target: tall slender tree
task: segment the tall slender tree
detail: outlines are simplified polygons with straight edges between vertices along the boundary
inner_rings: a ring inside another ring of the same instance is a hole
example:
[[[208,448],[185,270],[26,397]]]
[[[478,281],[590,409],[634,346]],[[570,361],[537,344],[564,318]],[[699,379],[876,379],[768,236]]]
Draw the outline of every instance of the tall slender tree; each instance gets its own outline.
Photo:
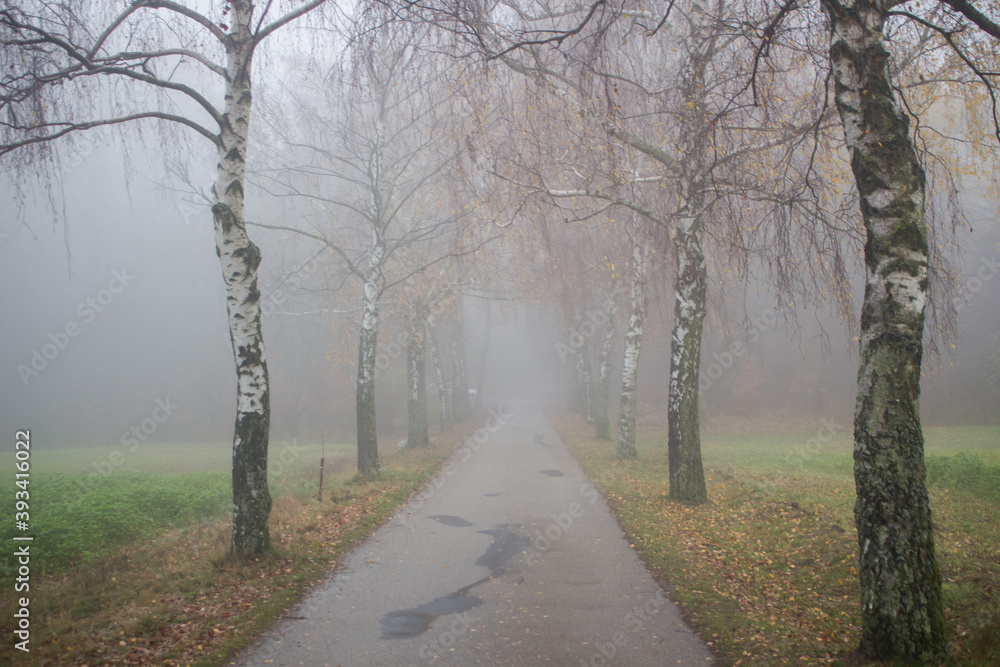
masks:
[[[216,246],[225,285],[230,334],[237,376],[237,411],[234,429],[232,474],[233,496],[232,554],[240,558],[265,553],[270,543],[267,520],[272,505],[267,483],[267,458],[270,418],[270,393],[262,332],[257,273],[262,254],[247,234],[244,210],[244,185],[252,104],[253,57],[262,43],[278,30],[321,6],[326,0],[307,1],[284,15],[271,17],[271,2],[259,11],[252,0],[230,0],[219,18],[213,18],[174,0],[136,0],[123,7],[80,1],[57,5],[30,1],[16,4],[5,3],[0,11],[0,59],[4,71],[0,93],[0,156],[21,152],[16,170],[31,173],[38,165],[33,158],[52,154],[41,150],[50,142],[96,128],[157,120],[189,128],[213,144],[218,162],[210,196]],[[213,92],[222,89],[221,104],[210,101]],[[178,108],[193,108],[190,114]]]
[[[259,226],[289,231],[308,237],[333,250],[346,274],[361,284],[356,395],[358,472],[365,476],[378,476],[381,467],[376,416],[376,355],[385,294],[431,266],[463,252],[448,242],[465,212],[441,205],[436,189],[457,181],[448,173],[455,163],[452,130],[447,124],[452,98],[445,94],[456,69],[452,63],[433,62],[422,52],[433,32],[425,26],[387,25],[377,13],[365,16],[353,27],[357,37],[341,63],[328,63],[328,78],[318,85],[313,76],[286,83],[282,94],[295,103],[294,114],[288,104],[266,119],[277,141],[271,150],[269,166],[256,171],[258,185],[274,196],[287,198],[300,205],[298,224]]]
[[[924,444],[918,409],[928,275],[928,249],[925,213],[926,179],[913,145],[909,119],[896,98],[890,74],[891,60],[883,32],[891,2],[823,0],[823,7],[830,21],[830,57],[835,84],[835,101],[842,120],[866,233],[866,284],[861,318],[860,359],[854,429],[854,466],[857,495],[855,521],[858,531],[862,601],[862,654],[877,659],[905,658],[926,661],[938,660],[947,648],[941,578],[935,554],[930,507],[925,481]]]
[[[622,372],[622,383],[618,421],[618,439],[616,451],[617,458],[626,460],[638,458],[636,446],[636,417],[639,359],[644,334],[648,300],[646,288],[651,250],[651,244],[649,238],[644,238],[639,226],[632,222],[629,235],[632,241],[632,251],[630,287],[630,309],[628,325],[625,335],[625,347]]]

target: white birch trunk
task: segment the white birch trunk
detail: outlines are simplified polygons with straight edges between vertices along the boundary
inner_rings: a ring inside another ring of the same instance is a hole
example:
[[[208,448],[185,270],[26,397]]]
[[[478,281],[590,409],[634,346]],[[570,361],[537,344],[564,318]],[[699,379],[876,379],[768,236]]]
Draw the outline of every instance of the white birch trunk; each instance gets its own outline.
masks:
[[[696,10],[691,15],[691,33],[686,43],[687,59],[681,74],[681,86],[684,98],[680,140],[684,159],[677,185],[680,201],[678,221],[672,237],[675,260],[675,303],[668,399],[668,448],[669,492],[670,498],[703,503],[707,498],[700,443],[698,378],[700,370],[700,354],[707,295],[707,266],[699,238],[705,212],[706,189],[711,172],[709,111],[706,104],[704,72],[713,55],[716,32],[707,13]]]
[[[643,339],[647,302],[646,287],[650,249],[650,242],[647,240],[640,243],[633,243],[632,252],[632,267],[630,291],[630,314],[628,327],[625,334],[625,346],[622,375],[622,383],[618,423],[618,440],[616,454],[618,459],[628,460],[638,458],[636,446],[636,405],[639,357]]]
[[[706,313],[707,267],[697,234],[689,232],[691,224],[682,220],[674,239],[674,249],[676,266],[674,323],[671,344],[671,357],[668,400],[668,458],[670,497],[686,501],[702,502],[707,499],[707,490],[704,476],[700,444],[698,378],[700,370],[700,352],[704,318]]]
[[[425,340],[427,310],[424,304],[418,303],[410,308],[406,324],[408,333],[407,350],[407,388],[408,428],[407,447],[429,446],[429,438],[427,416],[426,383]]]
[[[586,337],[582,337],[582,341],[576,352],[576,367],[578,380],[581,390],[583,405],[583,415],[587,424],[594,424],[593,407],[593,382],[592,365],[589,353],[589,346]],[[577,323],[583,323],[581,318]]]
[[[438,399],[440,431],[445,432],[451,429],[447,389],[445,384],[444,375],[438,351],[436,336],[433,329],[429,329],[427,342],[433,370],[438,388]]]
[[[233,517],[231,551],[234,556],[243,558],[264,553],[270,546],[267,521],[271,506],[267,480],[267,461],[270,410],[268,377],[261,325],[260,295],[257,285],[257,272],[261,258],[259,250],[247,236],[244,214],[244,184],[247,144],[251,106],[251,78],[252,36],[250,30],[252,7],[246,0],[235,0],[232,4],[232,29],[227,47],[226,86],[221,142],[212,209],[214,221],[217,251],[225,284],[230,333],[238,380],[237,407],[233,445]]]
[[[861,321],[860,360],[854,430],[854,466],[857,494],[855,517],[859,542],[862,619],[860,651],[868,659],[941,664],[948,649],[940,574],[936,558],[929,501],[926,488],[922,430],[918,410],[924,317],[928,283],[928,251],[925,215],[925,175],[914,150],[907,117],[894,96],[889,73],[890,58],[882,30],[891,4],[858,0],[822,0],[831,25],[831,60],[835,83],[836,104],[843,123],[866,230],[865,258],[867,279]]]
[[[451,349],[453,374],[452,414],[454,421],[461,422],[470,416],[471,408],[469,400],[465,359],[464,322],[462,312],[462,300],[458,299],[456,307],[456,319],[453,336],[451,340]]]
[[[358,376],[356,400],[357,422],[358,471],[362,476],[373,477],[380,473],[380,462],[376,429],[375,386],[377,343],[377,335],[379,320],[379,292],[380,247],[376,246],[370,253],[370,265],[364,285],[363,311],[359,341]]]
[[[610,294],[605,306],[605,334],[599,358],[598,381],[598,388],[596,393],[595,418],[595,437],[604,440],[611,440],[609,408],[609,397],[611,369],[611,359],[616,331],[616,306],[614,295]]]

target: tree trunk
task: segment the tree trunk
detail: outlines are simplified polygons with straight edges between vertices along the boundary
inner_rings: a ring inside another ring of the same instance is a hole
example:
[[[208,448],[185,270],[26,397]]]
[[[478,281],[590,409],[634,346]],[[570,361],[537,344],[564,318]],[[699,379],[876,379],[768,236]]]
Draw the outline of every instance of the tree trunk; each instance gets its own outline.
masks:
[[[486,301],[486,314],[484,326],[483,344],[479,359],[478,374],[478,384],[475,402],[475,407],[481,410],[482,404],[485,378],[490,340],[490,336],[492,325],[492,309],[489,301]]]
[[[379,316],[378,287],[375,277],[371,271],[364,287],[363,313],[359,343],[357,395],[357,427],[358,471],[362,476],[371,477],[378,476],[380,469],[376,424],[375,393],[376,354],[377,350],[377,332]]]
[[[691,230],[697,226],[694,220],[682,218],[674,237],[674,248],[676,265],[674,322],[672,336],[668,407],[668,440],[669,494],[671,498],[702,503],[708,499],[702,463],[700,443],[698,380],[700,369],[700,352],[703,323],[706,312],[707,268],[697,233]]]
[[[449,431],[451,427],[448,400],[448,395],[438,351],[436,337],[432,329],[428,331],[427,346],[430,354],[432,366],[438,388],[438,394],[440,429],[442,432]]]
[[[268,375],[261,326],[260,293],[257,286],[257,271],[261,258],[259,248],[248,239],[244,215],[244,183],[248,132],[252,98],[250,71],[252,52],[252,36],[250,32],[251,6],[244,0],[236,0],[232,5],[233,29],[227,51],[225,104],[214,196],[213,214],[217,251],[225,284],[230,333],[238,380],[237,413],[234,430],[232,479],[233,489],[233,519],[230,554],[241,559],[262,554],[270,548],[268,521],[271,503],[267,480],[267,466],[270,409]]]
[[[469,402],[465,358],[464,323],[462,313],[462,303],[460,298],[457,304],[457,312],[454,333],[451,343],[451,350],[453,366],[453,376],[452,413],[454,421],[461,422],[471,415],[471,408]]]
[[[408,341],[407,345],[408,425],[407,447],[429,446],[426,391],[425,352],[426,311],[421,303],[411,310],[407,318]]]
[[[576,368],[582,401],[582,414],[587,424],[594,424],[593,409],[593,384],[591,360],[589,354],[589,346],[586,337],[582,337],[581,345],[576,349]]]
[[[926,486],[922,431],[918,407],[928,257],[926,221],[924,215],[925,175],[913,148],[907,117],[895,99],[889,75],[889,56],[882,31],[888,7],[860,0],[848,1],[822,0],[831,23],[831,59],[835,79],[837,107],[843,123],[866,230],[865,258],[867,279],[861,320],[860,359],[854,433],[854,464],[857,495],[855,515],[859,543],[862,608],[861,654],[879,661],[940,662],[947,650],[940,572],[936,559],[929,502]]]
[[[609,409],[609,398],[611,367],[611,358],[616,331],[615,332],[616,306],[613,294],[610,294],[605,307],[606,330],[599,358],[598,388],[596,393],[595,410],[595,438],[611,441],[611,435]]]
[[[565,367],[566,371],[566,381],[568,386],[567,393],[567,407],[570,412],[582,415],[585,413],[585,402],[583,390],[583,386],[580,380],[580,371],[578,365],[578,355],[575,350],[572,358],[573,364]]]
[[[646,285],[650,247],[649,241],[640,244],[634,242],[630,305],[631,309],[629,323],[625,336],[625,350],[623,364],[621,393],[618,426],[618,443],[616,453],[618,459],[629,460],[638,458],[635,438],[636,416],[636,398],[638,374],[638,364],[644,332],[644,325],[646,314]]]

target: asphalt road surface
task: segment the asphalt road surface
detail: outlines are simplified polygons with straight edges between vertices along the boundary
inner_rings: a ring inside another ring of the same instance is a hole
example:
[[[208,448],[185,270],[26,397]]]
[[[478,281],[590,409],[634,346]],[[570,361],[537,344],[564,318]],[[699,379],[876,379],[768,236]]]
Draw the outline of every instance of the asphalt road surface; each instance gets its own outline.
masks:
[[[712,665],[712,654],[681,620],[675,607],[640,562],[604,503],[537,407],[517,404],[496,410],[455,453],[432,482],[369,539],[349,554],[341,568],[235,661],[233,665],[319,666],[534,665],[594,666],[599,665]]]

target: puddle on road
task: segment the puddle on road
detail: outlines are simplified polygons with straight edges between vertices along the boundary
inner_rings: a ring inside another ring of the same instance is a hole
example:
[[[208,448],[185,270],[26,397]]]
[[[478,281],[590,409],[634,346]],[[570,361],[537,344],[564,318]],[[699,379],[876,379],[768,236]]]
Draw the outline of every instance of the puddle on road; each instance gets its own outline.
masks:
[[[480,598],[457,592],[444,597],[440,597],[429,603],[410,609],[387,613],[380,621],[383,639],[406,638],[411,638],[428,631],[432,622],[441,616],[464,612],[479,606],[483,603]]]
[[[469,527],[474,525],[474,524],[460,517],[449,515],[436,515],[427,517],[445,525],[453,527]]]
[[[550,477],[560,477],[565,476],[563,472],[557,469],[550,469],[546,470],[539,471],[546,475]]]
[[[490,574],[449,594],[422,605],[408,609],[390,612],[384,615],[380,621],[383,639],[411,638],[427,632],[433,622],[439,617],[464,612],[482,605],[482,599],[469,594],[472,589],[504,573],[502,565],[505,560],[520,553],[529,545],[530,540],[515,533],[506,525],[500,525],[495,529],[478,532],[491,536],[493,540],[483,555],[476,560],[475,565],[490,568]],[[432,518],[439,520],[446,517],[437,516]],[[456,517],[447,517],[453,519],[465,520]]]
[[[489,494],[484,494],[484,497],[498,497],[502,494],[496,493],[487,493]]]

